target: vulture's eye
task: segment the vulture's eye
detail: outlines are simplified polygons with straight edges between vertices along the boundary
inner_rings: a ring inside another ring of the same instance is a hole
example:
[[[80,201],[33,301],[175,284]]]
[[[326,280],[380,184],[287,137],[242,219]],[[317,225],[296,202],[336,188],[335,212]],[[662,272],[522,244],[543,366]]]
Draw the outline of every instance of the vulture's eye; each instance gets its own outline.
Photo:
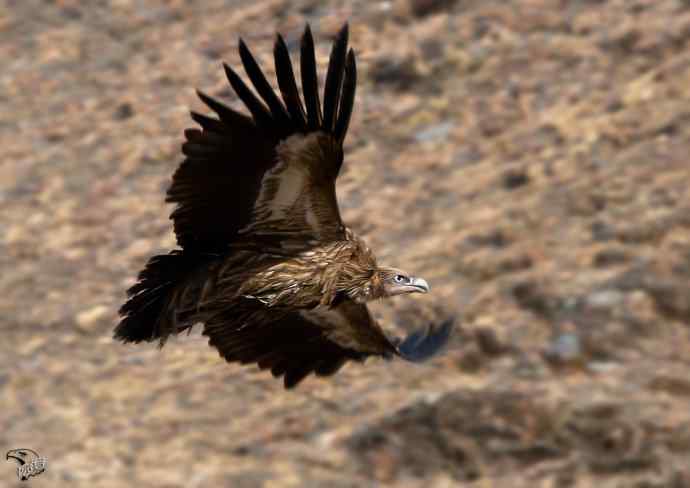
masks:
[[[398,283],[404,283],[408,280],[407,279],[404,275],[396,275],[394,278],[395,282]]]

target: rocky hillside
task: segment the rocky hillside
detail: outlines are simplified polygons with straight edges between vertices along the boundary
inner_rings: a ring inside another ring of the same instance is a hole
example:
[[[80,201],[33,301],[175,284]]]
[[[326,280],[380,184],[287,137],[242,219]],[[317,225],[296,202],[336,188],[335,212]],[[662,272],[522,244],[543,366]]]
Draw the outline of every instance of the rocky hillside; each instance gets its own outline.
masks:
[[[319,2],[313,0],[99,1],[0,0],[0,208],[0,449],[33,448],[48,459],[48,470],[31,483],[54,487],[457,487],[690,487],[690,2],[683,0],[422,0]],[[163,193],[179,160],[183,129],[192,126],[187,110],[205,110],[193,92],[197,87],[237,104],[222,74],[221,59],[238,67],[237,39],[243,37],[270,73],[274,31],[283,32],[296,60],[299,36],[307,20],[314,30],[320,67],[325,68],[332,37],[346,18],[357,55],[360,83],[338,191],[344,219],[376,249],[380,261],[408,269],[430,281],[432,294],[377,303],[374,310],[393,336],[453,314],[458,324],[448,351],[427,366],[378,361],[348,366],[332,380],[309,378],[298,390],[287,392],[265,372],[225,364],[198,333],[172,341],[163,349],[114,343],[111,334],[124,293],[149,255],[175,246]],[[0,486],[21,486],[9,461],[0,470]]]

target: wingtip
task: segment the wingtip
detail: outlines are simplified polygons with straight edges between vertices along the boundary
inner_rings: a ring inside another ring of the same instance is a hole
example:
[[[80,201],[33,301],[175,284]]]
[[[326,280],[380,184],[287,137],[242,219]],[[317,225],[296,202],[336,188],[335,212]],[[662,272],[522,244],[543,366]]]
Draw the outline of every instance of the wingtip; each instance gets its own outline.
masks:
[[[274,61],[276,62],[282,56],[286,56],[289,62],[289,51],[286,43],[284,38],[280,33],[276,33],[276,35],[273,47]],[[291,62],[289,67],[292,67]]]
[[[225,62],[222,62],[222,66],[226,74],[226,76],[236,76],[236,74],[234,70]]]
[[[339,30],[336,35],[334,39],[333,46],[332,50],[340,50],[343,52],[345,52],[347,48],[349,40],[349,27],[347,21]]]
[[[196,93],[199,99],[206,105],[210,107],[215,101],[212,97],[205,92],[200,89],[195,89]]]
[[[223,61],[222,65],[227,79],[230,83],[238,97],[242,90],[244,83],[240,77],[234,69],[230,65]]]
[[[274,44],[274,52],[278,49],[283,47],[287,48],[285,41],[281,33],[277,32],[275,37]]]
[[[349,25],[347,21],[346,20],[341,28],[340,28],[336,37],[337,40],[343,39],[346,45],[349,35]]]
[[[252,56],[250,51],[247,45],[243,39],[239,37],[238,44],[238,49],[241,59],[243,59],[248,56]]]
[[[302,50],[306,48],[313,49],[314,47],[314,40],[312,31],[309,23],[306,24],[300,42]]]

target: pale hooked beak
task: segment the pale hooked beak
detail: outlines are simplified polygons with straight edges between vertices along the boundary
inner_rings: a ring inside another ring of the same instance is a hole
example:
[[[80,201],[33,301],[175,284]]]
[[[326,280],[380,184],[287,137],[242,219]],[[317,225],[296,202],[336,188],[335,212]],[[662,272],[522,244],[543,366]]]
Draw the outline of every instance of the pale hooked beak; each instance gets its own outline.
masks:
[[[412,278],[408,286],[414,287],[416,292],[417,291],[423,293],[427,293],[431,290],[428,284],[425,279],[419,278]]]

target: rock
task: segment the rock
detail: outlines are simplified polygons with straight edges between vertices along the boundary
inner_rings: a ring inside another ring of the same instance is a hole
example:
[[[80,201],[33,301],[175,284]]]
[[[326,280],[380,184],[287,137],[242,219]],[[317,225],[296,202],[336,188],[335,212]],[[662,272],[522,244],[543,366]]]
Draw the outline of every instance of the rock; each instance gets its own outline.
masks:
[[[419,18],[449,9],[458,1],[456,0],[398,0],[394,6],[394,10],[399,17],[404,18],[411,16]]]
[[[609,374],[614,372],[621,367],[620,363],[608,361],[589,361],[586,365],[587,369],[593,373],[600,374]]]
[[[416,133],[414,137],[416,141],[421,143],[426,142],[444,142],[454,127],[454,123],[451,121],[446,121],[438,124],[427,127]]]
[[[512,169],[505,172],[504,171],[502,183],[504,188],[510,190],[516,189],[529,183],[529,177],[525,169]]]
[[[133,116],[134,111],[130,103],[126,102],[119,105],[116,110],[113,116],[115,120],[125,120]]]
[[[586,303],[590,308],[597,309],[608,310],[613,308],[622,303],[624,296],[621,291],[614,289],[608,289],[595,292],[587,296]]]
[[[374,63],[370,69],[370,76],[374,83],[381,85],[387,85],[397,90],[405,90],[409,89],[420,80],[420,75],[417,70],[414,58],[410,55],[402,57],[393,55],[390,57],[380,59]]]
[[[483,354],[475,344],[468,344],[461,352],[458,361],[458,366],[463,372],[470,373],[476,373],[481,370],[484,360]]]
[[[518,283],[513,286],[512,293],[515,300],[520,306],[535,313],[549,317],[554,316],[559,306],[558,300],[554,297],[550,296],[546,290],[535,281],[530,280]]]
[[[690,294],[687,281],[671,279],[663,281],[661,280],[647,283],[647,291],[653,298],[660,312],[669,317],[690,324]]]
[[[616,235],[616,229],[609,224],[601,220],[597,220],[592,223],[590,229],[592,234],[592,238],[597,241],[608,241],[613,239]]]
[[[630,258],[629,254],[624,249],[612,248],[608,248],[597,252],[593,259],[593,265],[599,268],[604,268],[621,264],[628,262]]]
[[[469,166],[474,165],[480,162],[483,156],[481,152],[477,148],[473,146],[468,146],[458,150],[453,157],[453,161],[454,165],[461,166]]]
[[[570,333],[566,333],[558,336],[552,341],[544,352],[544,357],[550,362],[555,365],[577,364],[583,361],[583,351],[580,338],[576,334]]]
[[[507,352],[510,348],[502,342],[501,342],[493,328],[485,327],[480,327],[475,332],[475,338],[480,349],[483,353],[489,356],[498,356]]]
[[[659,374],[649,383],[649,388],[655,391],[664,391],[671,395],[690,397],[690,379],[678,377],[663,374]]]
[[[467,237],[466,242],[472,245],[482,247],[486,246],[489,247],[501,248],[505,247],[511,243],[512,239],[508,237],[503,229],[498,228],[483,234],[472,234]]]
[[[76,322],[79,329],[83,331],[92,331],[99,322],[109,314],[110,308],[104,305],[98,305],[81,312],[76,316]]]
[[[18,349],[19,354],[26,356],[32,356],[46,344],[47,339],[41,335],[33,337],[19,346]]]

